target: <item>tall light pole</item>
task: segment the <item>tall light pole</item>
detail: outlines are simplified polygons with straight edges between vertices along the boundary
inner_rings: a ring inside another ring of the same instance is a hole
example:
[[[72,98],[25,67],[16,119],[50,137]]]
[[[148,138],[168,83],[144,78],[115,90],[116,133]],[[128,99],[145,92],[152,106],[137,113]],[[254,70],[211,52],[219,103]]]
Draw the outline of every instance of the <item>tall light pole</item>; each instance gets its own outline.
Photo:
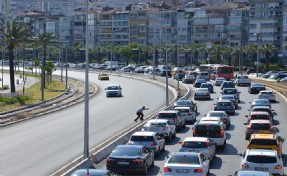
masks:
[[[153,71],[152,69],[153,76],[153,80],[155,80],[155,51],[156,49],[154,45],[153,54]]]
[[[168,58],[167,60],[168,49],[170,48],[166,47],[166,51],[165,66],[165,70],[166,76],[165,74],[166,78],[166,107],[167,107],[169,103],[167,102],[169,102],[168,98],[169,100],[168,91]]]
[[[258,77],[259,65],[259,33],[254,33],[254,35],[256,38],[257,45],[256,52],[257,52],[256,57],[257,55],[256,62],[256,77]]]
[[[178,67],[177,72],[177,77],[178,75],[177,79],[178,77],[177,82],[177,90],[179,90],[179,58],[178,49],[178,45],[176,45],[177,61],[177,69]]]
[[[68,65],[68,61],[67,63],[68,58],[67,53],[67,46],[65,46],[65,50],[66,56],[65,55],[66,61],[66,91],[68,88],[68,67],[67,69]]]
[[[84,159],[87,159],[89,156],[89,74],[89,66],[88,47],[88,10],[89,0],[86,0],[86,28],[85,35],[86,39],[85,44],[85,58],[86,62],[85,69],[85,102],[84,121],[84,149],[83,153]]]

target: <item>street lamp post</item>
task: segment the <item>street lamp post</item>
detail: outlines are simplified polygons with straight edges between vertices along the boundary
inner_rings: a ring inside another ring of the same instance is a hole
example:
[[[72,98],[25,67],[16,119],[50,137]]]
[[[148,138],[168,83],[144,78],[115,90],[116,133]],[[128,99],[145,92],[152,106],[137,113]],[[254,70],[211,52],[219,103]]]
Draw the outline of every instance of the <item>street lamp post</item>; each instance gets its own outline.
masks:
[[[153,71],[152,69],[153,76],[153,80],[155,80],[155,52],[156,48],[154,46],[153,55]]]
[[[166,78],[166,108],[168,105],[168,98],[169,100],[168,91],[168,61],[167,57],[168,51],[168,46],[166,49],[166,56],[165,63],[166,61],[165,66],[165,70],[166,76],[165,74]]]
[[[254,35],[256,38],[257,45],[256,52],[256,57],[257,55],[256,61],[256,65],[255,63],[256,67],[256,77],[258,77],[259,65],[259,33],[254,33]]]
[[[177,80],[177,90],[179,90],[179,57],[178,50],[178,46],[176,46],[177,60],[177,69],[178,67],[177,72],[177,77],[178,75]]]

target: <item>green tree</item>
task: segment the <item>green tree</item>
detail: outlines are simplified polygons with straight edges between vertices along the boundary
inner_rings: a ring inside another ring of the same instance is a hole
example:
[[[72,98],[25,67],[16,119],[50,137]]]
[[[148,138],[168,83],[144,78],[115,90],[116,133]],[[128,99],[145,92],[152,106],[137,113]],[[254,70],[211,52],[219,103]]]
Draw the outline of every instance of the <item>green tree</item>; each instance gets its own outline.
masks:
[[[188,57],[188,56],[192,49],[190,49],[192,48],[186,45],[182,47],[181,46],[180,51],[184,53],[185,63],[186,67],[187,65],[191,65],[191,61]]]
[[[257,60],[257,44],[249,44],[251,45],[247,45],[245,49],[246,49],[246,53],[249,54],[253,55],[252,56],[252,62],[253,60],[252,64],[254,64]]]
[[[132,49],[130,45],[126,45],[128,46],[121,47],[119,52],[122,57],[123,55],[126,65],[128,65],[129,64],[131,60],[130,61],[130,57],[132,54]]]
[[[193,54],[194,57],[193,61],[194,65],[198,66],[199,64],[198,59],[199,61],[199,53],[201,50],[201,45],[197,43],[194,43],[191,47]]]
[[[211,49],[211,53],[216,56],[214,57],[216,58],[215,61],[217,64],[221,64],[221,58],[223,50],[222,46],[220,45],[214,45]],[[231,61],[231,58],[230,59]]]
[[[222,50],[222,56],[226,57],[228,61],[228,65],[231,66],[232,64],[231,63],[231,59],[234,54],[236,54],[236,50],[235,50],[232,48],[226,48]]]
[[[84,62],[83,59],[83,57],[80,57],[80,59],[78,59],[78,56],[80,56],[80,53],[83,48],[84,50],[84,46],[81,44],[77,42],[73,44],[72,48],[73,54],[74,52],[74,57],[76,62],[82,62],[80,63]]]
[[[267,43],[268,44],[264,44],[260,49],[261,53],[263,53],[265,55],[266,69],[268,70],[270,65],[271,55],[277,52],[278,52],[278,50],[274,45]]]
[[[16,20],[14,20],[10,23],[7,23],[6,27],[4,30],[4,32],[5,44],[8,50],[9,54],[9,62],[10,80],[10,85],[11,93],[15,93],[16,91],[15,86],[14,67],[14,48],[25,42],[29,33],[28,29],[24,23],[16,23]]]

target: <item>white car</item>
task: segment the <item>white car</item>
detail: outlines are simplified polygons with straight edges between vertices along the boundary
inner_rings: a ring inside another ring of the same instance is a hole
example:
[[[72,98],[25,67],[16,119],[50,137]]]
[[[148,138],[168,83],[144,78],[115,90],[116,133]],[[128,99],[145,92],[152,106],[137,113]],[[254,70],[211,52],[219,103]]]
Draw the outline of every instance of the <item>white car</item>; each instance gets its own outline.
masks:
[[[229,115],[224,111],[210,111],[204,116],[209,117],[219,117],[221,118],[221,122],[222,120],[226,125],[226,127],[229,127],[231,123],[231,120]]]
[[[278,156],[278,154],[276,150],[261,149],[247,149],[243,154],[239,154],[237,155],[242,156],[242,160],[240,166],[240,170],[250,170],[263,171],[268,172],[274,175],[284,175],[284,168],[282,159]]]
[[[196,114],[192,109],[191,107],[175,107],[174,110],[178,110],[185,118],[185,121],[191,123],[196,121]]]
[[[153,120],[148,120],[144,126],[143,125],[142,131],[150,131],[157,132],[157,134],[165,138],[166,140],[171,141],[174,136],[175,138],[176,134],[176,129],[175,125],[169,123],[169,121],[165,119],[151,119]]]
[[[220,117],[203,117],[199,120],[202,121],[213,121],[220,122],[225,130],[227,128],[227,126],[222,120]]]
[[[225,80],[226,82],[226,79],[222,77],[217,77],[214,82],[214,85],[217,86],[221,86],[221,85]]]
[[[201,153],[207,158],[211,160],[216,157],[216,148],[215,143],[211,140],[205,137],[187,137],[181,142],[180,143],[181,145],[179,151],[182,152],[196,152]]]
[[[264,91],[260,91],[258,95],[257,96],[258,99],[267,99],[271,102],[276,102],[276,97],[274,92],[270,90],[266,90]]]
[[[182,176],[188,176],[192,175],[205,176],[209,174],[209,172],[210,160],[206,158],[203,154],[194,152],[173,152],[169,157],[165,164],[164,163],[163,174],[165,176],[175,176],[173,175]]]
[[[251,81],[249,77],[247,76],[237,76],[236,80],[235,78],[235,83],[237,86],[244,85],[250,86],[251,85]]]
[[[106,93],[106,97],[112,97],[116,96],[121,97],[122,95],[122,89],[120,85],[109,85],[109,87],[108,85],[106,89],[105,87]]]
[[[210,92],[209,92],[208,88],[196,88],[194,92],[194,100],[203,99],[205,99],[210,100],[211,98]]]

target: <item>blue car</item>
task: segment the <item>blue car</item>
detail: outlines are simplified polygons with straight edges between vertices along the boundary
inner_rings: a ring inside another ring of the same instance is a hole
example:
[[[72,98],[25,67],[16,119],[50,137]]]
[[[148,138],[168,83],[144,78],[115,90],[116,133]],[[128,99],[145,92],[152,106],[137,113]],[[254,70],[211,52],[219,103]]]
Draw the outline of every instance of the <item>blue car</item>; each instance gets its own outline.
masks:
[[[213,93],[214,91],[213,85],[210,83],[202,83],[200,87],[201,88],[207,88],[210,93]]]

